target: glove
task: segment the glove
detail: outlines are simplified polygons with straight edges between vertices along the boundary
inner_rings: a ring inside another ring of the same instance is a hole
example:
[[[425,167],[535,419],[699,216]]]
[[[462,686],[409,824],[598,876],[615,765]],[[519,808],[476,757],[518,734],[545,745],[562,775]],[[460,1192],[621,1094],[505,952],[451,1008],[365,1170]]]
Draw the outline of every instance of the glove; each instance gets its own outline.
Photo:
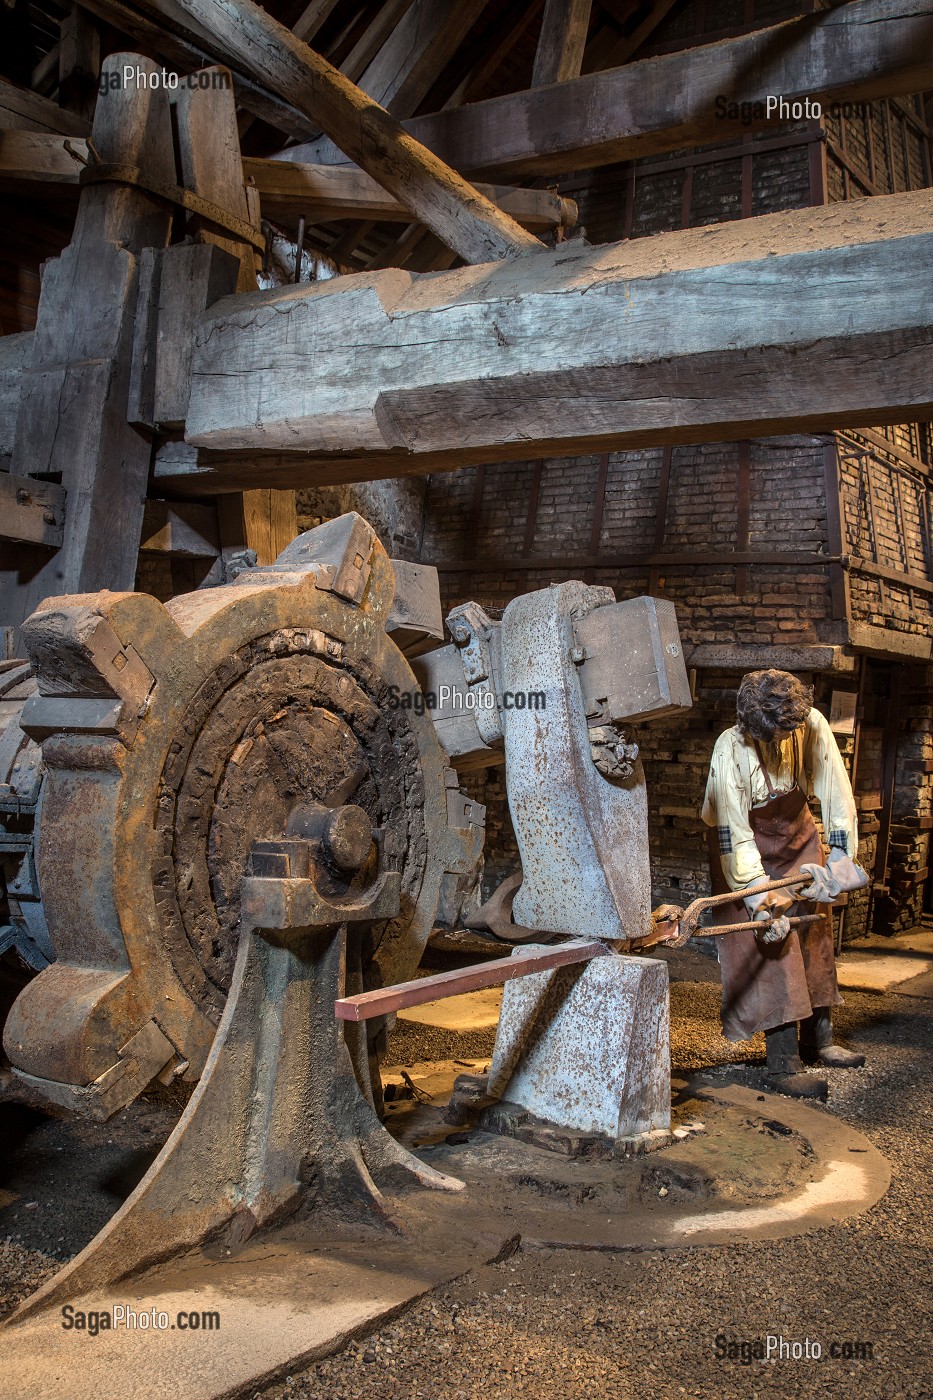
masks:
[[[856,890],[867,886],[868,877],[863,868],[853,861],[840,848],[832,848],[827,866],[809,862],[800,867],[801,873],[811,877],[812,883],[800,892],[800,899],[831,904],[842,893]]]
[[[841,892],[850,892],[867,886],[869,882],[868,874],[857,862],[852,860],[844,851],[834,846],[829,853],[828,862],[834,876],[838,880]]]
[[[761,921],[764,927],[755,935],[764,943],[769,944],[781,942],[788,936],[791,928],[789,916],[794,907],[795,899],[781,890],[746,895],[744,901],[747,911],[756,922]]]

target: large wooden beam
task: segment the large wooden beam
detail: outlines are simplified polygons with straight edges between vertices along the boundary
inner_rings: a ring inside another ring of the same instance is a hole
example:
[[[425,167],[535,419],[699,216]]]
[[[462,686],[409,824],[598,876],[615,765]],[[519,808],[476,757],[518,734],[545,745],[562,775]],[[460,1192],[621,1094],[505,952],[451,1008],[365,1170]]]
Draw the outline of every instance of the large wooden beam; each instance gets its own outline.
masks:
[[[49,595],[133,588],[151,449],[150,438],[128,423],[129,382],[141,251],[166,244],[171,226],[171,210],[132,185],[103,183],[83,187],[71,244],[44,268],[37,322],[22,372],[11,472],[20,477],[60,477],[66,500],[62,546],[52,557],[38,562],[34,545],[4,552],[5,573],[0,576],[0,617],[16,625]],[[160,88],[129,88],[117,83],[97,105],[92,134],[101,162],[141,168],[144,178],[164,184],[175,181],[175,168],[167,94]],[[103,63],[105,79],[131,61],[147,74],[158,75],[158,65],[137,55],[111,54]]]
[[[933,192],[925,191],[787,213],[596,248],[563,246],[533,259],[422,279],[394,270],[226,300],[207,311],[193,356],[187,439],[196,447],[242,452],[253,484],[264,480],[257,452],[280,453],[268,484],[324,482],[423,472],[460,463],[755,436],[919,419],[933,415],[933,379],[928,364],[933,332]],[[205,472],[188,461],[181,489],[223,489],[224,471]],[[288,453],[302,453],[290,474]]]
[[[183,0],[183,10],[209,35],[219,57],[247,71],[319,125],[350,158],[411,209],[412,213],[467,262],[477,263],[522,255],[540,248],[538,240],[481,195],[466,180],[409,137],[393,117],[251,0],[239,0],[235,7],[218,0]],[[153,10],[172,12],[172,0],[151,0]]]
[[[790,102],[809,98],[826,102],[860,100],[918,92],[933,87],[933,18],[929,0],[853,0],[834,9],[818,11],[738,38],[587,75],[563,84],[513,94],[406,121],[406,131],[452,166],[467,174],[507,177],[567,172],[732,138],[737,131],[766,130],[779,118],[763,114],[767,95],[782,95]],[[729,103],[760,103],[760,110],[743,113],[748,125],[721,117],[716,100],[721,96]],[[303,160],[301,145],[282,153],[281,159]]]
[[[303,214],[310,223],[355,219],[411,223],[411,214],[407,207],[356,166],[309,165],[245,157],[243,164],[244,177],[259,190],[263,214],[280,222],[293,222]],[[576,203],[548,190],[482,184],[475,186],[484,196],[524,227],[534,229],[572,228],[576,221]],[[0,133],[0,180],[5,170],[3,141]]]
[[[59,133],[86,136],[90,131],[90,122],[85,118],[65,110],[49,99],[29,90],[18,87],[4,78],[0,78],[0,130],[15,130],[45,133]]]
[[[303,216],[313,224],[352,219],[411,223],[410,211],[357,166],[310,165],[247,157],[242,162],[242,180],[259,192],[263,214],[278,222],[293,223]],[[0,130],[0,190],[53,194],[72,188],[76,199],[82,158],[88,160],[86,140],[37,132]],[[524,227],[534,229],[573,228],[577,216],[576,203],[549,190],[482,184],[477,189]]]

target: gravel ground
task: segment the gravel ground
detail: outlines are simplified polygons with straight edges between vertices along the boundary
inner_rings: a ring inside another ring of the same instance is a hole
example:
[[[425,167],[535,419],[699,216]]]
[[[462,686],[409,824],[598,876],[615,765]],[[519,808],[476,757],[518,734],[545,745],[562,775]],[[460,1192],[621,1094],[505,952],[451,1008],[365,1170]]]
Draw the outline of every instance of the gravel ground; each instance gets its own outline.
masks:
[[[789,1240],[743,1242],[725,1247],[611,1254],[583,1251],[520,1250],[503,1263],[478,1270],[412,1307],[404,1316],[286,1382],[261,1391],[262,1400],[311,1396],[331,1400],[487,1400],[491,1396],[567,1400],[593,1396],[754,1400],[758,1397],[866,1397],[870,1400],[922,1400],[932,1396],[930,1246],[933,1073],[930,1058],[933,1002],[905,997],[850,994],[835,1018],[843,1039],[869,1053],[869,1065],[860,1072],[829,1072],[831,1112],[859,1127],[887,1157],[894,1173],[890,1190],[872,1211],[846,1223]],[[764,1039],[732,1047],[718,1035],[718,985],[674,982],[672,993],[674,1069],[752,1060],[753,1068],[725,1068],[722,1076],[743,1083],[757,1083]],[[429,1030],[422,1039],[410,1026],[390,1043],[390,1058],[399,1061],[458,1055],[489,1053],[492,1041]],[[715,1354],[732,1344],[749,1349],[769,1336],[822,1348],[823,1360],[743,1361]],[[872,1358],[829,1357],[832,1345],[870,1344]]]
[[[869,1400],[933,1400],[930,1331],[931,1110],[933,1075],[930,1058],[933,1000],[849,994],[836,1019],[842,1038],[870,1055],[865,1071],[829,1073],[832,1113],[857,1125],[892,1163],[893,1186],[871,1213],[797,1239],[737,1243],[723,1248],[617,1253],[520,1250],[505,1262],[479,1270],[414,1305],[400,1318],[291,1379],[261,1391],[261,1400],[356,1400],[488,1400],[493,1397],[569,1400],[592,1396],[753,1400],[757,1397],[865,1397]],[[0,1308],[13,1306],[91,1236],[138,1177],[172,1120],[166,1108],[149,1107],[139,1120],[113,1120],[93,1154],[93,1166],[68,1181],[65,1161],[88,1162],[89,1140],[75,1141],[74,1125],[28,1121],[28,1114],[7,1107],[4,1114],[19,1113],[21,1145],[13,1150],[17,1178],[0,1180]],[[717,968],[706,959],[686,952],[672,966],[672,1044],[675,1072],[719,1065],[722,1078],[756,1084],[762,1071],[763,1038],[734,1047],[719,1036]],[[390,1041],[388,1065],[490,1055],[493,1031],[463,1034],[400,1022]],[[717,1337],[751,1345],[771,1334],[791,1343],[819,1342],[827,1359],[765,1362],[716,1357]],[[873,1359],[828,1359],[832,1342],[871,1344]]]

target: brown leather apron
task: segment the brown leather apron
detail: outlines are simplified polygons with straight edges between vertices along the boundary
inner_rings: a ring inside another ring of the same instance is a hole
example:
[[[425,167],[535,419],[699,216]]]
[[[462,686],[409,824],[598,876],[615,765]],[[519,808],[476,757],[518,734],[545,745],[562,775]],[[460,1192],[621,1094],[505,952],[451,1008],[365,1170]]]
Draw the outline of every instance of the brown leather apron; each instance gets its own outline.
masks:
[[[750,929],[718,937],[717,942],[721,969],[723,1034],[731,1041],[747,1040],[756,1032],[808,1017],[813,1009],[841,1003],[836,977],[831,907],[823,905],[824,917],[808,925],[793,928],[786,939],[776,944],[763,944]],[[805,863],[825,864],[819,834],[799,781],[788,793],[775,794],[759,751],[759,761],[770,795],[768,802],[749,811],[750,824],[766,875],[773,880],[792,873]],[[727,893],[729,887],[722,870],[716,827],[708,829],[708,837],[713,894]],[[749,919],[743,900],[715,909],[715,923],[743,923]],[[801,914],[817,911],[816,904],[798,902],[794,912]]]

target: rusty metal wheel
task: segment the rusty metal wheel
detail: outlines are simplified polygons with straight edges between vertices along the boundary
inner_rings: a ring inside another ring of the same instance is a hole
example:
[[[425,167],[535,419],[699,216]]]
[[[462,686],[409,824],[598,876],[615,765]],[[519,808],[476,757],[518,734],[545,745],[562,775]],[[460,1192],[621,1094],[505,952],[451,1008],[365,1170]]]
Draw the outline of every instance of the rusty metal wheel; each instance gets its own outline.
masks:
[[[130,1099],[158,1072],[198,1078],[229,986],[239,929],[239,887],[253,841],[282,838],[302,806],[352,807],[376,829],[380,867],[401,872],[402,908],[397,918],[368,932],[365,973],[376,982],[402,980],[415,971],[445,889],[470,872],[479,858],[483,831],[460,796],[428,714],[387,703],[389,695],[417,687],[407,661],[385,632],[395,584],[392,566],[369,525],[349,515],[298,538],[272,567],[243,573],[234,585],[191,593],[164,605],[143,594],[107,594],[48,601],[27,624],[26,634],[41,693],[23,707],[23,728],[42,744],[45,774],[36,863],[57,960],[23,990],[11,1012],[3,1039],[11,1062],[34,1096],[92,1113]]]

